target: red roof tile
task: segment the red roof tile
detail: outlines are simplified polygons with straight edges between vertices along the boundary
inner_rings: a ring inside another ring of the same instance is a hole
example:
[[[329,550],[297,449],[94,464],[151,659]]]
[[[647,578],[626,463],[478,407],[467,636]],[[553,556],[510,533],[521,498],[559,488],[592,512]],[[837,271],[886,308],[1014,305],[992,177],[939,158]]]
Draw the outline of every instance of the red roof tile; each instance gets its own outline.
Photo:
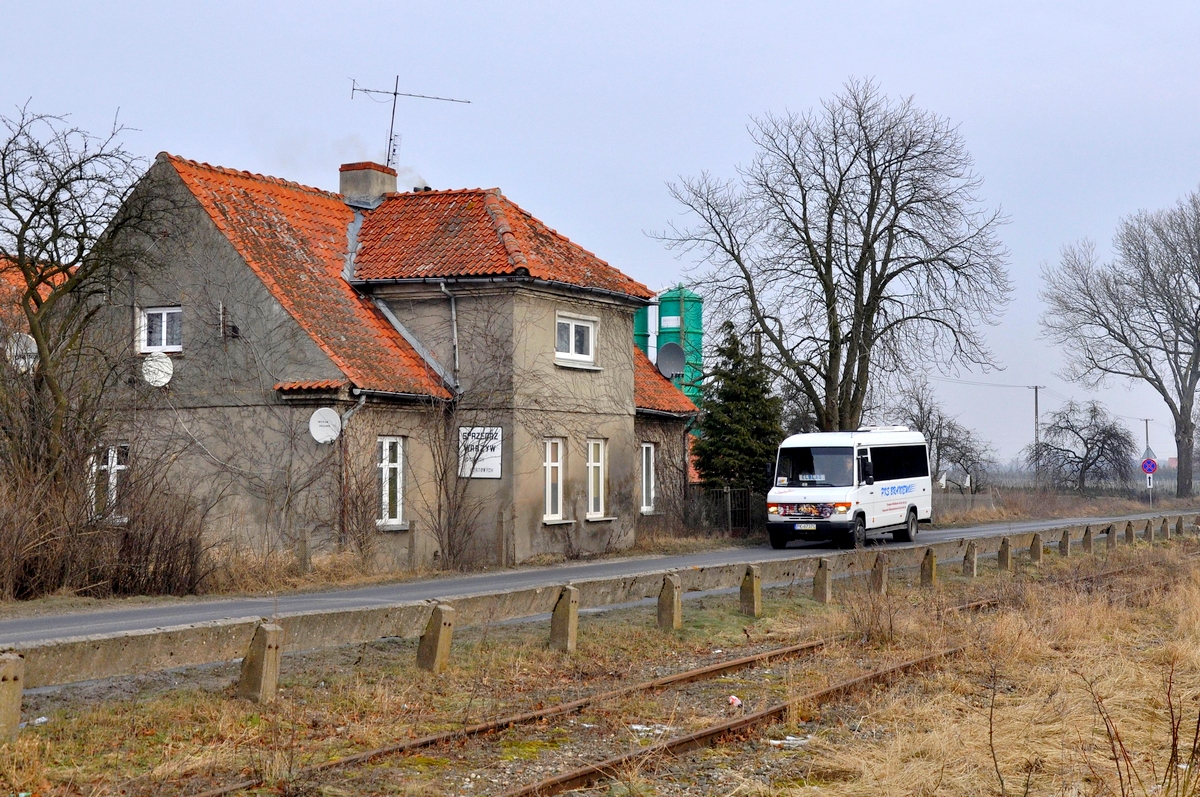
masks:
[[[283,180],[203,164],[164,154],[186,185],[264,285],[355,386],[366,390],[450,397],[438,376],[366,297],[361,296],[341,277],[347,246],[347,230],[354,214],[338,195]]]
[[[274,389],[281,392],[304,391],[318,391],[337,390],[350,384],[345,380],[304,380],[302,381],[281,382],[274,385]]]
[[[689,414],[698,412],[697,408],[691,400],[669,380],[662,375],[642,350],[634,346],[634,400],[636,408],[676,414]]]
[[[368,213],[359,234],[360,247],[355,259],[355,277],[363,280],[518,275],[523,268],[530,277],[646,299],[654,296],[651,290],[545,225],[504,197],[498,189],[468,189],[443,191],[389,194],[378,208]]]

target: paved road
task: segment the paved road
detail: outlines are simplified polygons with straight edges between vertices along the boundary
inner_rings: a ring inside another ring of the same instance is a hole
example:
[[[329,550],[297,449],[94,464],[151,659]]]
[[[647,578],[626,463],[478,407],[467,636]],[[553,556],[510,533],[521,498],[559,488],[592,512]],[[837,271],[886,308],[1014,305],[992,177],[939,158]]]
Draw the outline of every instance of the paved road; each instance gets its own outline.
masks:
[[[365,608],[400,602],[567,583],[571,581],[623,576],[647,572],[823,554],[828,549],[820,544],[793,543],[788,549],[776,551],[766,547],[724,549],[684,555],[628,558],[537,568],[524,568],[369,587],[273,597],[196,600],[108,610],[17,618],[0,621],[0,646],[65,637],[147,629],[228,618],[263,616],[279,613]],[[998,523],[942,530],[922,530],[916,540],[925,544],[1004,532],[1021,533],[1068,525],[1102,523],[1119,518],[1076,518],[1068,519]],[[895,545],[885,537],[871,540],[876,545]],[[1133,520],[1152,517],[1153,513],[1120,517]]]

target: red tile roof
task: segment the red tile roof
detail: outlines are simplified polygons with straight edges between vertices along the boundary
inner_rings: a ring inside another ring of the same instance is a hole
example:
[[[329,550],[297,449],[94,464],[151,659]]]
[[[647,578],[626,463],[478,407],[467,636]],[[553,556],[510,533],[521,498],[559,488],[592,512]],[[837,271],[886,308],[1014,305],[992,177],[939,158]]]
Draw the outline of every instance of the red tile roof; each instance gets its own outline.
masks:
[[[337,390],[350,384],[345,380],[304,380],[302,381],[281,382],[274,385],[274,390],[282,392],[305,391],[320,391]]]
[[[274,178],[202,164],[163,153],[159,158],[170,163],[221,231],[272,294],[356,387],[375,391],[450,397],[439,377],[365,296],[360,295],[341,277],[347,246],[347,230],[354,214],[339,195]]]
[[[636,408],[676,414],[691,414],[699,411],[691,400],[669,380],[662,375],[642,350],[634,346],[634,399]]]
[[[587,289],[597,289],[644,299],[654,296],[651,290],[550,228],[505,198],[497,188],[389,194],[378,208],[368,213],[359,235],[360,247],[355,259],[355,277],[363,280],[522,275],[521,268],[532,278],[558,282]]]

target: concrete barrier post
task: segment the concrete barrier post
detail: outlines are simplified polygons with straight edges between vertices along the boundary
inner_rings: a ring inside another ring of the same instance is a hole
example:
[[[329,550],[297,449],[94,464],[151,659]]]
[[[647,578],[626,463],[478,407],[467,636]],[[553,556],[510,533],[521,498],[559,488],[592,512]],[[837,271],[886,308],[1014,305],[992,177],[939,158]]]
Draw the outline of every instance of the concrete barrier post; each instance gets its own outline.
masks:
[[[577,645],[579,590],[572,586],[564,586],[556,603],[552,614],[551,621],[550,648],[554,650],[569,653],[575,653]]]
[[[882,596],[886,596],[889,577],[889,562],[886,554],[881,553],[876,555],[869,578],[868,588],[870,592]]]
[[[1042,563],[1043,559],[1043,540],[1041,534],[1034,532],[1029,549],[1029,556],[1031,564],[1037,565]]]
[[[1106,549],[1110,551],[1116,548],[1117,540],[1117,531],[1116,524],[1109,524],[1106,529],[1105,535],[1106,537]]]
[[[1065,558],[1070,556],[1071,536],[1070,528],[1063,531],[1058,547],[1060,556]]]
[[[675,573],[669,573],[664,576],[663,584],[658,598],[657,615],[658,627],[663,630],[677,630],[682,628],[682,607],[681,600],[682,590],[681,577]]]
[[[1171,527],[1168,518],[1164,517],[1160,528],[1161,538],[1165,541],[1169,541],[1171,538]]]
[[[1092,530],[1090,525],[1085,527],[1081,545],[1082,549],[1085,554],[1090,555],[1094,553],[1094,542]]]
[[[971,540],[967,545],[963,560],[963,575],[968,578],[976,578],[978,573],[977,554],[977,547],[975,541]]]
[[[21,705],[24,681],[24,658],[18,654],[12,653],[0,654],[0,741],[9,741],[16,737],[20,721]]]
[[[1177,516],[1174,526],[1175,536],[1183,538],[1184,533],[1184,520],[1183,516]]]
[[[1012,561],[1011,544],[1008,537],[1003,537],[997,555],[997,563],[998,569],[1002,572],[1010,572],[1012,569]]]
[[[1146,524],[1144,532],[1144,539],[1147,543],[1152,544],[1155,542],[1154,520],[1146,520]]]
[[[923,587],[937,587],[937,557],[932,548],[926,548],[924,556],[922,561],[920,573],[920,582]]]
[[[740,593],[740,610],[742,614],[757,618],[762,616],[762,589],[761,568],[756,565],[748,565],[741,584]]]
[[[236,693],[236,697],[258,703],[269,703],[275,699],[280,669],[283,630],[281,626],[271,623],[263,623],[256,628],[249,647],[243,658]]]
[[[829,558],[819,558],[813,578],[813,600],[819,603],[826,604],[832,602],[832,578]]]
[[[435,673],[444,672],[448,667],[455,620],[455,612],[452,606],[445,604],[439,604],[434,607],[424,633],[420,638],[417,654],[417,667]]]
[[[1132,521],[1127,521],[1125,529],[1125,540],[1127,545],[1133,545],[1136,539],[1136,535]]]

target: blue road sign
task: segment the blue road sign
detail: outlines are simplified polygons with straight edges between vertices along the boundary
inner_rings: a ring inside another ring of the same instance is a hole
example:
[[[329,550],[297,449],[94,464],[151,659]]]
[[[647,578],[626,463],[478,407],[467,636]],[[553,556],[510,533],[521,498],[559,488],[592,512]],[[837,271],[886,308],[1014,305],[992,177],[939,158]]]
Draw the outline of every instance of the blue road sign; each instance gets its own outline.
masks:
[[[1142,470],[1147,474],[1153,474],[1157,469],[1157,464],[1155,460],[1151,459],[1146,459],[1142,461],[1141,466]]]

